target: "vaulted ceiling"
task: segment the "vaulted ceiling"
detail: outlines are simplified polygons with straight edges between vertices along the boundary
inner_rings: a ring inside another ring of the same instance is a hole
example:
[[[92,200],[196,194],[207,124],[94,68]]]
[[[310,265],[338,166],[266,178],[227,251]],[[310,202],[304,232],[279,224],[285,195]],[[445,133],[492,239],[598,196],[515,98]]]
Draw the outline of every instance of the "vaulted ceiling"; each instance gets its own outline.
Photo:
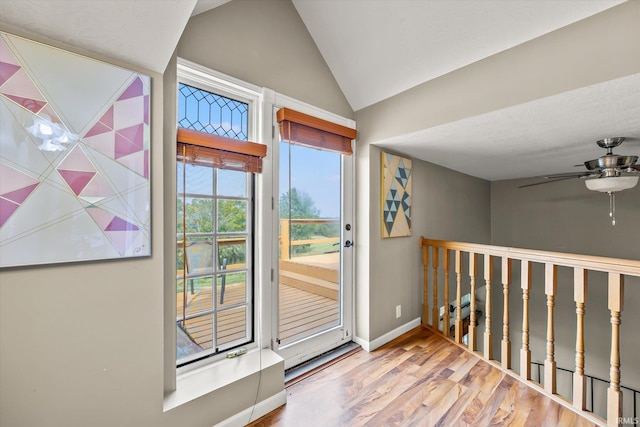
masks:
[[[354,111],[362,109],[426,82],[621,4],[623,0],[574,1],[498,0],[454,1],[440,0],[291,0]],[[465,119],[373,142],[465,173],[491,180],[533,176],[565,171],[573,165],[604,154],[593,142],[603,136],[626,136],[632,138],[617,151],[640,156],[640,75],[635,75]],[[146,0],[124,1],[70,0],[0,1],[0,21],[62,42],[71,44],[158,72],[163,72],[191,15],[217,7],[230,0]]]

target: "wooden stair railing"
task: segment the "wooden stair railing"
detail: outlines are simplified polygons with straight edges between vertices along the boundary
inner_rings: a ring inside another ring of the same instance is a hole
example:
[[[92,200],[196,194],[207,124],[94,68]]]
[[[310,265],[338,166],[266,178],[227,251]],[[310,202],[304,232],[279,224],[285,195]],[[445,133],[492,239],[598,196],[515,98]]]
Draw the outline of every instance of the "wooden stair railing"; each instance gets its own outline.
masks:
[[[485,327],[482,357],[493,361],[492,312],[491,288],[493,284],[493,258],[500,258],[503,302],[502,340],[500,352],[502,369],[511,370],[511,350],[509,316],[509,301],[512,260],[520,261],[520,284],[522,291],[522,346],[520,350],[520,378],[531,383],[531,353],[529,335],[529,300],[532,283],[532,267],[534,263],[544,265],[544,288],[547,309],[546,342],[546,357],[544,361],[544,389],[548,394],[556,395],[555,328],[554,321],[555,300],[557,293],[557,267],[567,267],[573,269],[573,290],[576,318],[575,371],[573,375],[573,406],[580,411],[586,411],[584,362],[585,362],[584,332],[585,305],[587,298],[587,271],[603,272],[607,274],[608,298],[608,308],[611,314],[610,383],[607,393],[607,408],[606,423],[610,426],[617,426],[622,418],[622,393],[620,387],[620,329],[623,300],[624,276],[640,277],[640,261],[570,254],[563,253],[428,239],[420,237],[423,265],[423,326],[429,327],[440,332],[439,325],[438,279],[441,259],[444,279],[444,301],[449,301],[449,282],[450,252],[454,253],[454,265],[456,288],[455,342],[463,343],[463,322],[461,318],[461,306],[462,284],[464,273],[463,258],[467,258],[471,303],[471,323],[469,327],[468,350],[476,352],[476,283],[478,256],[483,256],[485,292]],[[443,328],[448,336],[449,314],[445,309]],[[429,323],[429,287],[432,297],[431,325]],[[429,281],[429,265],[432,270],[432,279]]]

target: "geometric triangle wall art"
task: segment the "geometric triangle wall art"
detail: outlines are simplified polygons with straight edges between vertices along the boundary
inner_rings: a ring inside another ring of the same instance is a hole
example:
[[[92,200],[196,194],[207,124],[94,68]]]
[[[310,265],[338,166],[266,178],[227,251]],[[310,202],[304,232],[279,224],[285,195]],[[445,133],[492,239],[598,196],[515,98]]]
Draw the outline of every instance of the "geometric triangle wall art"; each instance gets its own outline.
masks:
[[[0,229],[27,199],[40,184],[38,180],[5,164],[0,164]]]
[[[0,98],[9,108],[1,108],[0,122],[12,129],[19,129],[3,139],[0,155],[0,268],[44,264],[146,256],[150,256],[150,103],[151,81],[149,76],[19,37],[0,31]],[[70,138],[52,145],[50,131],[66,133]],[[67,129],[76,129],[77,135],[70,134]]]
[[[121,94],[97,121],[93,127],[87,132],[83,139],[85,143],[118,162],[138,174],[149,179],[149,147],[148,143],[149,123],[149,88],[140,76],[131,81]]]
[[[411,236],[411,213],[412,191],[412,160],[382,151],[381,156],[381,235],[383,238]]]
[[[138,240],[140,233],[140,229],[138,226],[97,207],[91,206],[86,209],[117,251],[122,254],[126,253],[131,245]]]

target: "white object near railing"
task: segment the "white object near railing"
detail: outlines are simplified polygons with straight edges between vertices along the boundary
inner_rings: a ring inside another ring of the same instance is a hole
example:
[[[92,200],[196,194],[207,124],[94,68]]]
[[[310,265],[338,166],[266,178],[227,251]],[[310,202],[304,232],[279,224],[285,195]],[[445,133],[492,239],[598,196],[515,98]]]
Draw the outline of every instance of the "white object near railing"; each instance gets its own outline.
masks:
[[[461,304],[463,269],[463,255],[468,254],[469,263],[468,268],[471,302],[468,348],[471,352],[476,350],[476,280],[478,255],[483,256],[484,278],[486,288],[484,346],[483,357],[488,360],[493,360],[491,324],[492,320],[491,288],[493,279],[492,258],[500,258],[503,293],[503,314],[501,352],[501,367],[508,371],[511,367],[511,343],[509,339],[509,297],[512,259],[521,263],[522,314],[522,346],[520,353],[521,379],[531,381],[531,355],[529,335],[529,299],[531,288],[531,271],[533,262],[544,265],[544,287],[547,308],[546,357],[544,363],[544,390],[551,394],[556,395],[556,371],[554,329],[554,313],[557,290],[557,270],[559,266],[573,268],[573,285],[576,319],[575,371],[573,375],[573,404],[576,409],[584,411],[586,406],[584,365],[585,361],[584,334],[585,305],[587,298],[587,271],[597,271],[607,273],[608,299],[608,308],[611,314],[610,384],[607,394],[607,416],[606,423],[610,426],[617,426],[622,416],[622,402],[620,362],[620,328],[623,299],[624,276],[640,277],[640,261],[511,248],[496,246],[426,239],[422,236],[420,240],[423,262],[423,326],[430,327],[439,331],[438,274],[442,252],[445,301],[449,302],[449,251],[454,252],[454,269],[456,276],[456,295],[455,342],[462,343],[463,327]],[[449,328],[448,310],[444,312],[443,332],[449,338]],[[432,321],[429,325],[429,287],[433,296]],[[430,285],[428,276],[429,254],[431,254],[432,279]]]

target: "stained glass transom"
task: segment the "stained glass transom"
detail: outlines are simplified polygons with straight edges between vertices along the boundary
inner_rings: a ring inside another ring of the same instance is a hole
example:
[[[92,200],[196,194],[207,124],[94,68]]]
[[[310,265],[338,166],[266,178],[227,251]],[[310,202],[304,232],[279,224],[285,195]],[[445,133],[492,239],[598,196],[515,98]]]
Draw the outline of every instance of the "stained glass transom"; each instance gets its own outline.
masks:
[[[248,116],[249,104],[184,84],[180,82],[178,93],[178,126],[184,128],[246,141],[248,140]]]

